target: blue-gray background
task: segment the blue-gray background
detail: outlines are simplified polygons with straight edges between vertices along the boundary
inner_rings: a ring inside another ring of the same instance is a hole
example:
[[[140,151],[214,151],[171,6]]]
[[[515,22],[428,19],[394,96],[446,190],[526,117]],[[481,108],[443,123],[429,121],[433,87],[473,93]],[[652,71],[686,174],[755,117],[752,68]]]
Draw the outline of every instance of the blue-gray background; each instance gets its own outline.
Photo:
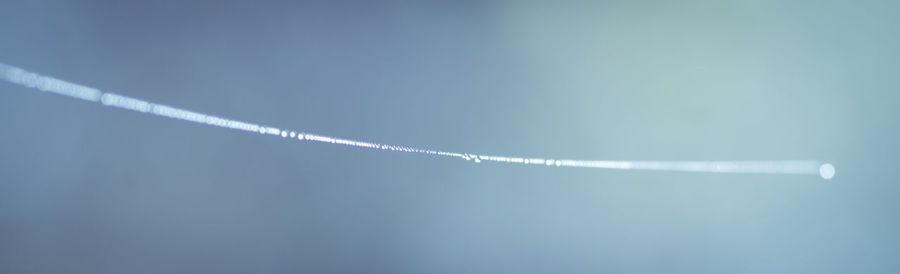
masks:
[[[814,176],[740,175],[592,170],[485,164],[288,141],[135,113],[0,83],[0,273],[296,273],[300,272],[511,273],[897,273],[900,269],[898,154],[900,33],[897,1],[696,1],[611,1],[588,4],[452,1],[433,3],[261,3],[214,1],[131,3],[124,1],[3,1],[0,5],[0,62],[117,93],[230,118],[348,138],[486,154],[625,160],[760,160],[817,159],[835,163],[838,173],[830,182]]]

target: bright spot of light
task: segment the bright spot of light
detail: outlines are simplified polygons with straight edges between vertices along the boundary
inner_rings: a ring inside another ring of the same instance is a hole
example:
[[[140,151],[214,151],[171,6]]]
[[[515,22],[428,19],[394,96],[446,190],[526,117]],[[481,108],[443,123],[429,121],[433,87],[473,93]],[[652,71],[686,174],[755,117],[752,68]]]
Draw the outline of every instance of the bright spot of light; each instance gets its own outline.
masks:
[[[832,164],[828,163],[827,163],[820,165],[819,172],[820,176],[824,179],[829,180],[833,178],[835,174],[835,168]]]

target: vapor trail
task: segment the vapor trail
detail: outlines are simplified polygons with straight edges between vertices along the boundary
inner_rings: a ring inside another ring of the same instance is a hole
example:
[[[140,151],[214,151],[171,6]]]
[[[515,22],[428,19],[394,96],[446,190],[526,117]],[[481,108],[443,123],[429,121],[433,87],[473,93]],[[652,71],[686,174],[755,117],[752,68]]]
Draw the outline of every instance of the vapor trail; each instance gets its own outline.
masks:
[[[108,106],[180,120],[230,129],[257,133],[263,135],[274,136],[297,141],[328,143],[365,149],[384,150],[431,155],[437,157],[448,157],[479,163],[483,161],[529,165],[609,169],[728,173],[787,174],[818,175],[825,179],[831,179],[835,173],[835,167],[831,164],[813,160],[795,161],[619,161],[552,159],[486,155],[473,153],[462,153],[352,140],[263,125],[220,117],[150,102],[109,92],[103,92],[97,89],[38,74],[13,66],[0,63],[0,78],[8,82],[38,90],[97,103]]]

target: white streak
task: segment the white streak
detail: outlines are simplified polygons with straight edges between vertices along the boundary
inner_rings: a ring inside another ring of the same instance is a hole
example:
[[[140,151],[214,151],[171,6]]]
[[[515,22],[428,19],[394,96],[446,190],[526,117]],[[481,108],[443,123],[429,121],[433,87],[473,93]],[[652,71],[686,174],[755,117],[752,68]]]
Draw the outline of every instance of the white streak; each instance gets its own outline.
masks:
[[[27,87],[44,91],[95,102],[98,101],[102,93],[98,90],[49,77],[45,77],[34,73],[29,72],[19,68],[0,63],[0,78],[9,82],[21,85]]]
[[[218,117],[150,102],[113,93],[104,93],[96,89],[37,74],[12,66],[0,63],[0,78],[8,82],[34,89],[99,103],[103,105],[180,120],[219,127],[276,136],[297,141],[308,141],[377,150],[386,150],[462,159],[479,163],[484,161],[489,162],[546,166],[633,170],[679,171],[688,172],[729,173],[785,174],[818,175],[825,179],[831,179],[835,173],[835,167],[831,164],[818,161],[617,161],[551,159],[485,155],[442,151],[376,143],[346,139],[266,126]]]

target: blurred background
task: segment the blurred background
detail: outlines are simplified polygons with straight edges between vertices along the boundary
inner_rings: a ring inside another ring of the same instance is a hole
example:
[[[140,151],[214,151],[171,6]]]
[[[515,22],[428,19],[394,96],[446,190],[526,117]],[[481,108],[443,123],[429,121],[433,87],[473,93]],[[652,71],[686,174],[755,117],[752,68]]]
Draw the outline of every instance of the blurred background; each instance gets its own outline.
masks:
[[[630,160],[822,160],[836,164],[835,179],[793,175],[750,175],[598,170],[490,164],[290,141],[146,115],[0,83],[0,273],[817,273],[900,273],[900,235],[898,170],[900,35],[897,1],[600,1],[576,4],[523,1],[351,2],[151,1],[12,1],[0,3],[0,62],[107,91],[229,118],[347,138],[463,152],[556,158]]]

